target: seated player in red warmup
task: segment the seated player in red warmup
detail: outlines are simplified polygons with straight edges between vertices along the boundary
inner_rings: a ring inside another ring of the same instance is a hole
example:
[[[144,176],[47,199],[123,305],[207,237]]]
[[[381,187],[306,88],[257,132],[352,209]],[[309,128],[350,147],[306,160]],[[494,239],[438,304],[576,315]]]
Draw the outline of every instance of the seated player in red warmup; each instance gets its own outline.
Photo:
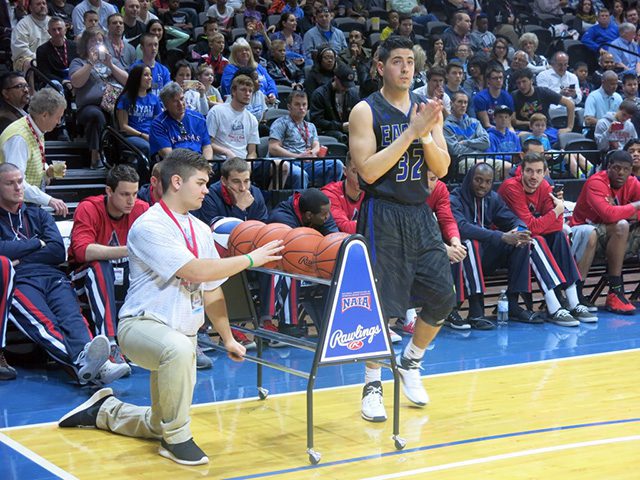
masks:
[[[594,174],[587,179],[578,198],[570,224],[572,227],[588,224],[595,225],[598,236],[597,251],[603,254],[606,259],[609,289],[605,305],[608,311],[621,314],[633,314],[637,309],[626,299],[622,278],[622,265],[626,255],[637,255],[640,247],[640,230],[638,220],[638,210],[640,210],[640,181],[632,174],[632,156],[626,151],[616,151],[609,157],[607,169]]]
[[[576,284],[581,278],[571,251],[569,242],[563,230],[564,218],[564,201],[553,194],[551,186],[544,177],[547,167],[547,163],[543,155],[536,153],[528,153],[524,157],[514,176],[504,181],[498,191],[509,208],[524,222],[531,233],[532,241],[532,260],[535,274],[542,288],[549,313],[556,318],[564,317],[566,321],[572,322],[570,317],[581,322],[592,323],[597,321],[597,317],[589,311],[587,307],[580,304]],[[565,293],[569,311],[562,309],[555,291],[555,286],[561,286]],[[538,256],[546,261],[536,262],[534,258]]]
[[[86,198],[80,202],[74,214],[74,221],[68,255],[70,267],[74,270],[72,277],[77,292],[86,294],[96,332],[110,338],[112,360],[120,365],[122,375],[128,375],[130,370],[119,350],[115,340],[117,328],[118,307],[116,303],[116,296],[123,301],[129,286],[129,268],[127,242],[128,233],[135,220],[148,210],[149,204],[137,198],[139,183],[139,174],[129,165],[122,164],[114,167],[107,173],[105,194]]]
[[[355,167],[352,163],[350,154],[347,153],[345,173],[346,179],[341,181],[331,182],[320,189],[329,198],[331,205],[330,210],[339,231],[351,234],[356,234],[356,225],[358,216],[364,196],[359,185],[357,171]]]

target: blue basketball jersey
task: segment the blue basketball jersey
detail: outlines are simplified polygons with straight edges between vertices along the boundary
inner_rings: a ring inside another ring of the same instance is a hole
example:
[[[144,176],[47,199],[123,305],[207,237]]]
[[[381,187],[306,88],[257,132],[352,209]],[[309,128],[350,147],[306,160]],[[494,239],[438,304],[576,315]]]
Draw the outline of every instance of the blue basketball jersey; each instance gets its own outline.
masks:
[[[424,160],[423,146],[417,138],[393,167],[372,184],[368,184],[360,178],[361,188],[370,196],[386,199],[400,203],[417,205],[425,203],[429,194],[423,166]],[[374,132],[376,137],[377,151],[387,147],[407,129],[410,121],[409,114],[414,104],[427,101],[423,98],[410,91],[411,106],[408,113],[402,112],[388,102],[378,90],[365,99],[372,111]]]

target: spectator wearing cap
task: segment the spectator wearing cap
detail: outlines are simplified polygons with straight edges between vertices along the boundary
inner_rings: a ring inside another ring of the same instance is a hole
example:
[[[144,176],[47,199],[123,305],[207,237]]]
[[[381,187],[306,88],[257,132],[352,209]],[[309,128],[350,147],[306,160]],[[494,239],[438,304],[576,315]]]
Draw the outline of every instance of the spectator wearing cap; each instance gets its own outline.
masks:
[[[636,73],[640,73],[640,66],[637,55],[640,54],[640,48],[638,44],[635,40],[636,34],[636,28],[632,23],[624,22],[619,27],[619,37],[612,42],[607,50],[613,54],[616,68]]]
[[[340,52],[348,46],[343,32],[335,27],[331,26],[331,22],[333,15],[327,7],[321,7],[315,14],[316,25],[304,34],[303,43],[304,52],[310,61],[314,52],[327,44],[332,47],[335,52]]]
[[[494,110],[494,116],[495,126],[490,127],[487,131],[489,138],[490,145],[485,153],[503,153],[501,152],[511,153],[520,152],[521,148],[521,144],[519,136],[511,129],[511,118],[513,111],[508,105],[499,105]],[[494,158],[506,159],[514,163],[509,156],[500,156]]]
[[[334,72],[337,62],[337,55],[333,48],[327,45],[319,49],[314,56],[314,61],[312,66],[305,77],[305,90],[309,98],[315,90],[322,85],[329,83],[334,79]]]
[[[597,19],[597,24],[587,30],[583,35],[581,40],[589,49],[595,53],[597,53],[602,49],[603,45],[614,41],[619,35],[618,25],[614,22],[612,22],[609,10],[604,8],[599,11]]]
[[[620,105],[616,112],[608,112],[601,118],[597,121],[594,134],[599,150],[606,152],[612,150],[621,150],[630,140],[639,138],[631,119],[638,113],[638,108],[633,100],[624,100]]]
[[[476,29],[471,32],[470,36],[472,43],[478,46],[478,50],[484,52],[484,54],[488,56],[496,40],[496,36],[489,29],[489,19],[487,13],[480,13],[476,18]]]
[[[585,126],[589,127],[596,126],[597,120],[604,117],[607,112],[615,112],[622,102],[622,97],[616,92],[618,85],[618,75],[613,71],[607,71],[603,73],[601,87],[589,94],[585,103]]]
[[[310,103],[310,114],[311,120],[317,127],[320,134],[329,135],[346,144],[349,122],[349,116],[351,111],[360,100],[355,81],[355,72],[346,65],[339,63],[334,70],[334,77],[332,81],[319,87],[312,93]]]
[[[605,256],[607,265],[607,278],[609,289],[605,305],[607,310],[620,314],[634,314],[637,310],[625,296],[622,278],[622,266],[626,255],[637,255],[640,243],[640,222],[637,221],[640,208],[640,183],[636,177],[632,175],[632,158],[628,151],[616,151],[609,157],[606,169],[591,175],[584,184],[575,206],[570,223],[573,231],[577,226],[590,225],[594,226],[598,237],[596,251]],[[587,263],[585,271],[589,270],[591,261]]]

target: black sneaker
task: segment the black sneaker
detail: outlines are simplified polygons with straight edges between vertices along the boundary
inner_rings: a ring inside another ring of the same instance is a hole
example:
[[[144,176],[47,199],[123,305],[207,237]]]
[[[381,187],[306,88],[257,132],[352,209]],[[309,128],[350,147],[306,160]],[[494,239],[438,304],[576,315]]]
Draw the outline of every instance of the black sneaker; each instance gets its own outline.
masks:
[[[278,327],[278,331],[283,334],[298,338],[306,337],[307,333],[306,328],[300,325],[286,324],[283,322],[279,322]]]
[[[484,317],[479,317],[477,318],[468,318],[467,320],[471,327],[471,328],[479,330],[490,330],[495,328],[494,323],[490,320]]]
[[[447,317],[444,322],[445,325],[451,328],[458,330],[468,330],[472,327],[466,320],[462,318],[457,310],[453,310]]]
[[[0,349],[0,380],[13,380],[17,378],[17,373],[15,369],[9,365],[5,358],[4,353]]]
[[[192,466],[197,465],[207,464],[209,460],[205,453],[198,447],[192,438],[184,442],[176,444],[167,444],[163,438],[161,441],[161,445],[159,449],[159,454],[164,457],[174,461],[179,464]]]
[[[111,388],[103,388],[92,395],[89,399],[72,410],[62,417],[58,422],[58,426],[62,428],[78,427],[79,428],[96,428],[96,423],[99,410],[102,405],[108,398],[113,396],[113,392]]]

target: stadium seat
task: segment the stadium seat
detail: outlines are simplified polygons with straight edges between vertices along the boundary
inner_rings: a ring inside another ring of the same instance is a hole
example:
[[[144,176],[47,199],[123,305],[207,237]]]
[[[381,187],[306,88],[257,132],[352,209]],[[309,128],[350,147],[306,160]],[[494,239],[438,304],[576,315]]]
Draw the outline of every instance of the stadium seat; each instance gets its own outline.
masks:
[[[362,23],[352,19],[353,18],[336,18],[334,21],[335,26],[343,32],[347,33],[353,30],[358,30],[364,34],[366,31],[366,26]]]
[[[523,30],[528,33],[533,33],[537,36],[539,44],[537,49],[537,53],[541,54],[545,54],[548,48],[552,41],[553,37],[551,32],[547,29],[541,26],[537,25],[526,25]]]
[[[427,22],[427,27],[426,25],[427,33],[430,35],[437,35],[442,34],[448,27],[449,29],[449,24],[444,22],[436,21],[430,21],[432,22]]]

